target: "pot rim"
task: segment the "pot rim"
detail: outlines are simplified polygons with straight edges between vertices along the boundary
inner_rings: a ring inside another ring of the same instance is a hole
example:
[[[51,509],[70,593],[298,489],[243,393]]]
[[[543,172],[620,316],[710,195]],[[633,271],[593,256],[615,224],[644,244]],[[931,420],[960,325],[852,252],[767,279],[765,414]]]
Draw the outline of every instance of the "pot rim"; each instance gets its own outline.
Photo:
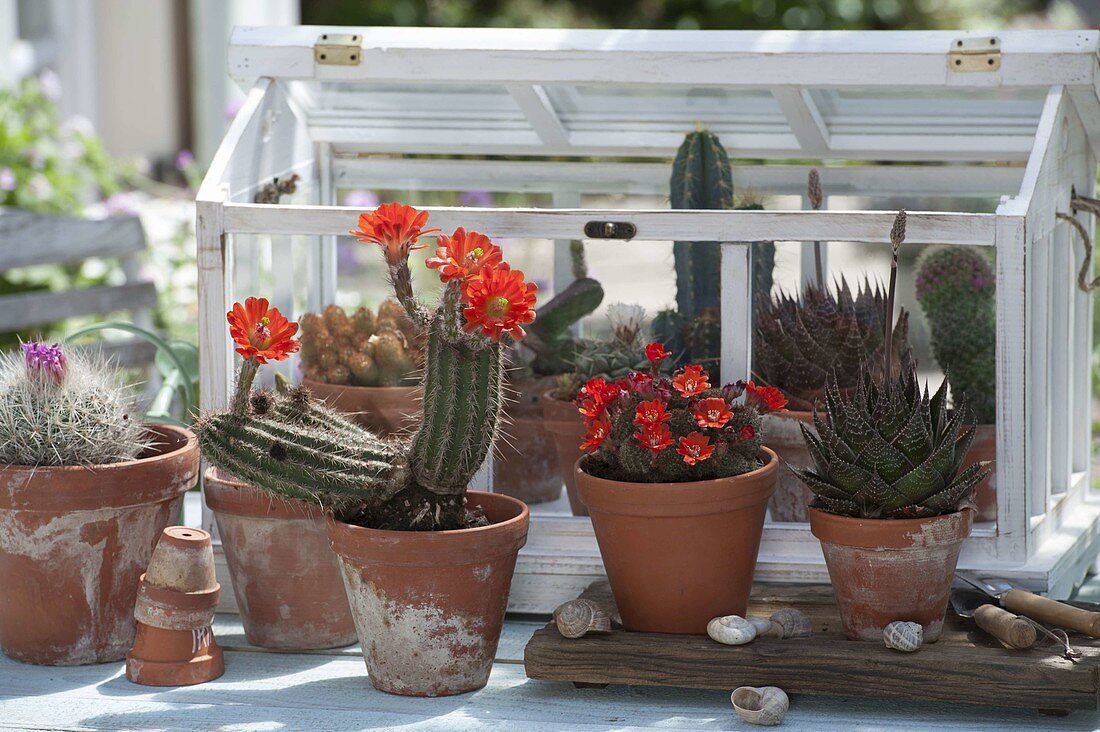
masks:
[[[421,388],[420,385],[400,386],[366,386],[333,384],[318,381],[307,378],[303,376],[299,384],[311,390],[319,386],[321,390],[337,390],[364,393],[362,392],[384,393],[391,394],[395,396],[407,394]]]
[[[200,456],[197,436],[189,429],[165,423],[146,423],[146,432],[166,440],[152,448],[153,454],[121,462],[90,466],[42,466],[0,465],[0,509],[37,511],[66,513],[79,510],[117,509],[166,500],[193,487],[197,481]],[[121,478],[124,474],[146,472],[148,477],[138,477],[136,490]],[[154,480],[153,475],[165,474],[168,479]],[[91,484],[96,490],[88,490]]]
[[[214,511],[244,517],[295,520],[316,520],[322,518],[326,512],[320,505],[276,495],[225,472],[214,466],[210,466],[204,474],[203,494],[207,505]]]
[[[969,507],[953,512],[930,517],[909,519],[863,518],[836,515],[811,507],[807,507],[811,532],[820,542],[843,546],[879,550],[899,550],[920,549],[962,542],[969,536],[973,521],[974,509]]]
[[[515,515],[485,526],[439,531],[403,531],[367,528],[340,521],[330,514],[326,515],[326,526],[333,549],[342,558],[359,563],[380,563],[405,566],[457,566],[482,563],[500,556],[515,552],[526,543],[530,514],[528,506],[518,499],[504,494],[467,490],[467,498],[499,503],[517,510]]]
[[[574,466],[577,488],[583,503],[593,512],[603,512],[624,515],[655,516],[688,516],[735,510],[768,501],[774,491],[778,475],[779,458],[771,448],[762,445],[758,454],[766,455],[769,461],[756,469],[739,475],[705,480],[673,483],[644,483],[610,480],[591,475],[583,469],[582,464],[588,456],[582,456]]]

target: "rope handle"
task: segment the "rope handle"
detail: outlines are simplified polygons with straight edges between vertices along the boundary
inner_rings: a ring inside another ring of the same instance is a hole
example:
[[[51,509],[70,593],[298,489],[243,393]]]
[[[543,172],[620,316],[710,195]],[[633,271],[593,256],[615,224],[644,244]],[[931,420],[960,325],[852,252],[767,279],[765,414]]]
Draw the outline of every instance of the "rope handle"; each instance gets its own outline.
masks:
[[[1087,276],[1091,273],[1092,267],[1093,246],[1090,235],[1086,228],[1075,216],[1060,212],[1056,212],[1056,217],[1071,224],[1081,237],[1084,249],[1084,259],[1078,274],[1077,283],[1080,290],[1089,294],[1100,286],[1100,276],[1089,281]],[[1074,212],[1085,211],[1100,218],[1100,200],[1081,196],[1072,196],[1070,206]]]

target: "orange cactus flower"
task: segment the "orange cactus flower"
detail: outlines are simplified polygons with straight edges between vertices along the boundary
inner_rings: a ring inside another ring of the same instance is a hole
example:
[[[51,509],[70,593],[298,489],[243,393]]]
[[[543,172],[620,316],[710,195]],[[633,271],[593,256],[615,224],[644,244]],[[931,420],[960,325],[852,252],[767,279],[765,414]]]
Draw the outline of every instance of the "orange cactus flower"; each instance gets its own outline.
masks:
[[[733,415],[724,399],[717,397],[713,397],[700,400],[695,404],[693,412],[697,423],[700,427],[706,427],[721,428],[731,419]]]
[[[663,344],[659,342],[653,342],[645,346],[645,353],[648,360],[655,365],[659,364],[671,356]]]
[[[466,279],[471,273],[479,272],[483,267],[496,267],[502,263],[502,253],[499,247],[492,243],[486,235],[459,227],[452,236],[439,235],[435,257],[429,258],[426,262],[427,268],[438,269],[442,282],[446,283],[456,278]]]
[[[433,234],[439,232],[439,228],[423,229],[428,219],[428,212],[423,212],[407,205],[396,203],[386,203],[377,207],[373,212],[360,214],[358,229],[348,232],[364,243],[373,243],[382,246],[386,261],[391,266],[407,260],[411,250],[425,248],[426,245],[415,246],[419,237]]]
[[[788,401],[779,389],[771,386],[756,386],[752,381],[748,381],[744,384],[747,395],[747,401],[758,406],[765,411],[776,411],[782,409],[787,405]]]
[[[519,270],[511,270],[507,262],[495,267],[484,267],[478,274],[467,279],[463,285],[462,299],[467,306],[463,312],[466,320],[465,329],[471,332],[480,328],[484,335],[498,343],[503,333],[509,333],[514,340],[519,341],[526,335],[521,326],[532,322],[535,317],[534,307],[537,290],[536,284],[525,282],[523,272]]]
[[[588,453],[594,453],[610,433],[612,426],[610,418],[605,414],[600,417],[592,421],[588,424],[586,433],[580,447],[584,451]]]
[[[269,361],[283,361],[291,354],[299,350],[300,342],[292,339],[298,329],[298,324],[287,320],[278,309],[269,307],[269,301],[264,298],[247,298],[244,304],[235,303],[232,310],[227,313],[227,320],[230,326],[230,335],[237,345],[236,352],[246,359],[252,359],[261,364],[265,364]]]
[[[637,406],[634,424],[646,429],[651,429],[671,419],[672,415],[667,412],[665,405],[660,399],[655,399],[650,401],[643,401]]]
[[[677,453],[681,455],[685,463],[689,465],[694,465],[711,457],[715,449],[706,435],[698,432],[691,432],[688,436],[680,438]]]
[[[672,435],[670,430],[665,424],[660,424],[654,427],[647,428],[635,433],[634,437],[640,442],[642,446],[650,451],[654,455],[658,454],[672,444]]]
[[[709,380],[701,365],[687,365],[672,380],[674,388],[685,398],[695,396],[711,387]]]

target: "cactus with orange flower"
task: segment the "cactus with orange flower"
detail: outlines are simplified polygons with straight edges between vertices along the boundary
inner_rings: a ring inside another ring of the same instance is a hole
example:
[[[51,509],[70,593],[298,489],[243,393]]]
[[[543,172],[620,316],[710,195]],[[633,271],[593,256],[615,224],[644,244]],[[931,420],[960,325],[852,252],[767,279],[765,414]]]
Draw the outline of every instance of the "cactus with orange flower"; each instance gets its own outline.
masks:
[[[249,301],[228,314],[234,339],[246,359],[231,410],[205,415],[197,426],[203,451],[213,464],[276,494],[293,498],[309,498],[335,510],[344,519],[364,526],[403,530],[438,530],[463,528],[478,520],[466,512],[465,491],[497,439],[503,403],[503,351],[506,341],[519,341],[526,335],[523,326],[533,322],[536,287],[501,259],[499,248],[482,234],[460,230],[439,237],[436,252],[426,265],[437,270],[445,286],[437,307],[428,310],[414,295],[407,258],[421,236],[439,231],[424,229],[428,215],[405,205],[387,204],[361,216],[355,236],[382,247],[396,297],[411,322],[424,334],[427,345],[422,385],[424,394],[422,423],[409,441],[384,440],[310,399],[306,390],[295,389],[284,395],[249,389],[260,359],[284,357],[298,348],[293,326],[264,301]],[[283,340],[272,340],[276,330]]]

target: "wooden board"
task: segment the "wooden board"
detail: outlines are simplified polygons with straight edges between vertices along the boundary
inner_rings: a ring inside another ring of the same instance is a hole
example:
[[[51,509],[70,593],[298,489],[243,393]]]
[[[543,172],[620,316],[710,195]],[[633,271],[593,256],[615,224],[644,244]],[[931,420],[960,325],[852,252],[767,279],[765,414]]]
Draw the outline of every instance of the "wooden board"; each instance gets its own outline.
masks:
[[[872,643],[850,641],[843,635],[830,586],[756,585],[747,614],[765,617],[781,607],[798,607],[813,621],[814,638],[794,640],[761,638],[743,646],[724,646],[702,636],[637,633],[617,628],[610,634],[571,640],[561,637],[552,622],[531,637],[523,658],[529,678],[589,684],[626,684],[731,690],[739,686],[778,686],[789,693],[973,704],[1057,710],[1097,709],[1100,698],[1100,642],[1075,635],[1071,640],[1084,655],[1076,664],[1064,659],[1052,644],[1043,642],[1026,651],[1010,651],[950,611],[940,640],[912,654],[903,654]],[[606,581],[592,584],[581,596],[613,609],[614,603]]]

